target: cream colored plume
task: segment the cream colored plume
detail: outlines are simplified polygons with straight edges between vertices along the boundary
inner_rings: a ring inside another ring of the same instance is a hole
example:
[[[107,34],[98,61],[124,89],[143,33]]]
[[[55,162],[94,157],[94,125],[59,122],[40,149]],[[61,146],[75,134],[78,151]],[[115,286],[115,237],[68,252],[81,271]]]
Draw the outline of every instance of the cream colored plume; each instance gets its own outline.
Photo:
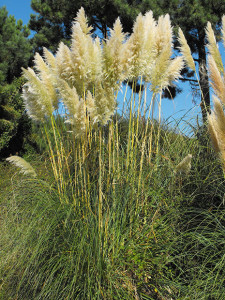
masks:
[[[58,102],[58,98],[55,89],[53,85],[53,80],[51,80],[46,73],[42,72],[42,78],[47,79],[44,81],[39,78],[31,68],[26,69],[28,70],[23,69],[23,74],[27,81],[23,88],[23,92],[22,96],[24,100],[26,109],[29,116],[35,120],[39,120],[43,121],[44,116],[51,116],[53,112],[57,107]]]
[[[19,168],[20,168],[20,173],[34,177],[38,176],[37,175],[35,171],[31,165],[25,160],[22,158],[18,156],[12,156],[5,159],[8,161]]]
[[[213,109],[210,115],[208,113],[208,128],[212,143],[215,150],[219,155],[221,160],[224,172],[225,172],[225,116],[224,112],[225,98],[225,87],[224,70],[222,61],[221,57],[212,28],[209,22],[206,29],[208,40],[208,47],[210,54],[208,57],[208,62],[210,81],[211,79],[211,85],[217,97],[214,96],[214,104]],[[223,15],[222,22],[222,37],[225,46],[225,18]]]
[[[129,50],[125,41],[126,36],[123,32],[122,26],[119,17],[115,23],[113,27],[110,31],[110,37],[104,45],[103,50],[103,61],[104,77],[104,81],[106,85],[112,87],[116,90],[118,90],[122,82],[123,81],[128,78],[129,72],[129,66],[128,62],[129,54]]]
[[[46,62],[48,66],[50,66],[52,70],[56,70],[56,59],[54,55],[48,50],[44,47],[43,50],[45,62]]]
[[[56,55],[56,70],[57,76],[59,79],[63,79],[66,80],[67,83],[72,86],[76,84],[76,69],[72,60],[71,51],[68,46],[66,46],[62,41],[59,45]]]
[[[214,33],[210,22],[208,22],[207,25],[206,29],[206,33],[208,41],[208,42],[207,46],[210,54],[213,58],[216,64],[219,71],[222,72],[223,72],[223,65],[222,60],[218,47]]]
[[[223,15],[222,20],[222,31],[221,29],[222,34],[222,38],[224,47],[225,47],[225,15]]]
[[[180,72],[184,66],[183,57],[178,57],[172,60],[171,60],[170,56],[169,45],[167,49],[167,47],[162,51],[152,67],[151,82],[150,80],[151,86],[151,90],[155,93],[159,92],[164,89],[165,89],[170,85],[172,85],[174,81],[178,80],[179,77],[181,77]]]
[[[214,126],[215,122],[213,121],[215,121],[215,117],[211,115],[208,114],[208,129],[211,140],[213,146],[215,151],[218,153],[220,152],[220,149],[218,139],[216,132],[216,130]]]
[[[158,20],[157,26],[156,30],[157,29],[155,36],[155,45],[157,53],[158,54],[160,54],[164,49],[164,47],[172,48],[172,38],[173,40],[172,32],[172,28],[170,18],[168,14],[164,15],[166,16],[160,16]]]
[[[212,55],[209,55],[208,58],[208,65],[211,84],[215,93],[221,101],[225,104],[225,85],[224,78],[220,71],[219,72],[218,66],[215,61]]]
[[[177,174],[184,175],[188,175],[190,173],[191,167],[191,162],[192,156],[193,155],[189,154],[175,167],[175,173]]]
[[[179,48],[184,57],[184,59],[186,63],[187,66],[194,71],[196,71],[194,60],[192,56],[190,48],[183,33],[181,29],[179,27],[178,34],[178,40],[181,46]]]
[[[135,79],[139,76],[143,76],[145,73],[145,67],[147,62],[146,59],[146,50],[144,45],[146,40],[145,37],[145,29],[144,18],[141,13],[140,15],[139,13],[133,27],[133,32],[130,37],[127,43],[127,45],[129,49],[130,54],[129,61],[130,71],[130,75],[131,79]]]
[[[92,88],[96,80],[101,82],[102,70],[102,53],[100,44],[99,39],[92,39],[90,32],[93,27],[88,27],[87,22],[83,8],[81,8],[78,13],[77,17],[72,29],[72,39],[71,54],[72,62],[74,66],[75,86],[80,96],[83,94],[84,89]]]
[[[208,126],[211,139],[215,150],[220,153],[221,156],[225,158],[225,136],[224,132],[225,124],[225,117],[223,107],[220,100],[216,97],[214,97],[214,108],[212,112],[208,117]]]
[[[62,79],[58,81],[58,86],[61,97],[66,109],[66,113],[67,117],[66,123],[70,123],[73,127],[73,131],[77,137],[83,135],[86,131],[86,130],[91,124],[92,128],[99,120],[97,116],[97,110],[95,101],[90,92],[88,90],[85,100],[79,96],[77,92],[75,87],[71,88],[65,80]]]
[[[210,116],[209,114],[208,117],[208,126],[209,132],[213,146],[215,150],[219,155],[222,163],[223,169],[225,172],[225,136],[224,132],[225,124],[225,117],[223,107],[220,101],[215,96],[214,98],[214,109]]]
[[[79,24],[81,28],[83,33],[87,35],[89,35],[90,34],[92,29],[94,29],[90,26],[88,26],[88,21],[83,7],[81,7],[78,12],[77,15],[76,19],[75,17],[75,21],[74,25]]]
[[[146,56],[146,63],[147,61],[146,68],[146,77],[150,76],[151,72],[151,68],[155,58],[157,55],[156,45],[157,31],[157,24],[153,17],[153,15],[152,11],[150,11],[145,14],[144,18],[145,38],[145,44],[144,44]]]

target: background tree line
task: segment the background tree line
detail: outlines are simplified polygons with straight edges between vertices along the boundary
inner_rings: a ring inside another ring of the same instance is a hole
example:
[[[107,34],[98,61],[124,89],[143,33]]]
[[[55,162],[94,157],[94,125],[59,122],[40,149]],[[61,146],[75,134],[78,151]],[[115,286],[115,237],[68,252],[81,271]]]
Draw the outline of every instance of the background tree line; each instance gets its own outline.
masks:
[[[210,21],[219,34],[220,30],[220,21],[223,14],[225,14],[225,2],[221,0],[129,0],[87,0],[83,1],[67,0],[31,0],[31,7],[36,13],[31,15],[28,27],[23,25],[21,20],[16,22],[14,16],[8,16],[7,9],[4,7],[0,9],[0,122],[0,157],[7,156],[11,153],[19,152],[24,149],[25,142],[29,137],[31,130],[31,124],[24,112],[22,100],[20,96],[20,92],[23,81],[21,78],[21,67],[26,67],[32,64],[32,58],[35,52],[41,53],[44,46],[54,53],[60,41],[68,42],[71,34],[71,25],[80,7],[83,6],[93,28],[93,34],[98,34],[102,39],[106,39],[113,24],[116,18],[120,17],[125,32],[131,33],[133,22],[140,12],[144,14],[147,10],[152,10],[155,18],[167,13],[169,14],[176,34],[178,27],[182,29],[188,42],[194,56],[202,93],[198,93],[201,100],[201,106],[203,121],[206,122],[207,111],[210,112],[210,103],[209,82],[206,67],[206,62],[207,50],[205,47],[206,38],[205,29],[207,22]],[[183,71],[183,81],[188,81],[195,87],[196,80],[192,71],[185,69]],[[169,98],[175,97],[180,88],[172,88],[164,95]],[[33,37],[29,39],[30,29],[35,32]]]

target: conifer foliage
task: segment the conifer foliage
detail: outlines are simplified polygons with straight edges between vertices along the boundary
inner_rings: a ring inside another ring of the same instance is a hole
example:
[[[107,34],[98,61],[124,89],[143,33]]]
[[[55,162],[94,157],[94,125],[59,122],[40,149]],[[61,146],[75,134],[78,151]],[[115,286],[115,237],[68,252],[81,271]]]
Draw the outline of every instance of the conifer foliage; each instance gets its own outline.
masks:
[[[31,45],[27,38],[29,34],[29,29],[23,25],[21,20],[16,22],[15,18],[12,16],[8,16],[8,13],[5,7],[0,8],[0,156],[7,155],[11,152],[15,152],[20,150],[23,142],[23,138],[26,133],[25,132],[28,128],[26,124],[27,122],[26,118],[23,114],[24,109],[22,100],[19,92],[25,80],[19,78],[21,75],[21,68],[22,66],[26,67],[32,54]]]

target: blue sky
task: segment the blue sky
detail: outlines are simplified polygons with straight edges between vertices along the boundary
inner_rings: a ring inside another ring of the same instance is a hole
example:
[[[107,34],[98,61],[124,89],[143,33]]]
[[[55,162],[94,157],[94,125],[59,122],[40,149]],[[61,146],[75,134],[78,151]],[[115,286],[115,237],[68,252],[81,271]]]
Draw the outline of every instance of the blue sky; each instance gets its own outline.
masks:
[[[169,121],[172,124],[179,122],[179,128],[183,131],[190,131],[190,127],[186,128],[187,121],[193,123],[191,124],[196,124],[196,118],[198,113],[201,120],[201,114],[199,106],[199,101],[196,106],[192,102],[192,97],[191,90],[188,83],[182,85],[179,81],[179,86],[184,87],[183,92],[172,101],[165,99],[162,100],[162,118],[167,120],[169,117]],[[22,19],[24,24],[28,23],[31,13],[34,13],[30,6],[30,0],[0,0],[0,7],[6,6],[7,10],[10,15],[14,15],[17,20]],[[181,122],[180,120],[183,118]],[[185,116],[183,119],[184,114]]]
[[[14,15],[17,20],[20,19],[22,19],[24,24],[27,24],[30,18],[30,14],[35,12],[31,9],[30,4],[31,0],[0,0],[0,7],[5,6],[6,6],[7,9],[10,15]]]

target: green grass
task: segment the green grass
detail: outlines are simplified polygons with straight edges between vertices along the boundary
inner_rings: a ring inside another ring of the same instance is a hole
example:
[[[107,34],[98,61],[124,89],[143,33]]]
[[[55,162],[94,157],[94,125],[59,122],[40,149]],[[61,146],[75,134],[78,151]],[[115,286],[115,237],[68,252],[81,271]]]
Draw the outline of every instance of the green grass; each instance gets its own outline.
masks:
[[[117,143],[117,139],[127,139],[126,127],[117,126],[122,130],[110,138],[110,126],[101,136],[93,135],[92,146],[83,144],[83,151],[78,144],[69,143],[58,136],[54,143],[64,143],[62,160],[69,156],[64,154],[74,148],[74,163],[70,165],[70,177],[66,168],[61,169],[63,183],[61,191],[59,183],[55,181],[48,155],[26,158],[36,169],[39,176],[38,180],[23,177],[4,164],[4,170],[8,176],[1,181],[1,259],[0,263],[1,291],[1,299],[139,299],[224,299],[224,207],[222,203],[224,188],[223,174],[217,158],[207,143],[202,144],[195,138],[188,138],[162,127],[160,135],[159,150],[156,154],[154,141],[151,162],[147,163],[149,152],[145,153],[145,161],[139,178],[142,153],[139,143],[133,145],[133,152],[128,155],[126,142]],[[189,152],[193,155],[191,174],[183,178],[174,175],[174,168]],[[155,127],[153,136],[157,137],[157,127]],[[116,123],[111,128],[116,133]],[[127,168],[127,159],[131,159]],[[55,139],[51,137],[53,145]]]

